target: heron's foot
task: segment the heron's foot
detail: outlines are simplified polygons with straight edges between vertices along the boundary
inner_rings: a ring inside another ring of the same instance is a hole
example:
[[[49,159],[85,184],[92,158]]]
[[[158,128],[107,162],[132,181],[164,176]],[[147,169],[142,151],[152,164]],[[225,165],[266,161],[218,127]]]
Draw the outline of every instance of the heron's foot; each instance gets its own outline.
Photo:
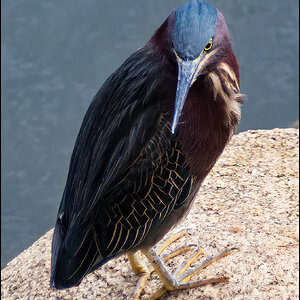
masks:
[[[194,255],[189,260],[185,262],[177,269],[173,275],[171,275],[165,266],[163,262],[154,250],[144,250],[143,252],[159,276],[163,284],[162,288],[150,296],[151,300],[157,299],[168,291],[172,291],[182,289],[186,289],[212,284],[228,282],[230,278],[228,277],[222,277],[209,279],[205,280],[189,281],[192,277],[204,268],[213,263],[221,258],[230,254],[235,250],[239,250],[236,248],[227,249],[216,256],[210,257],[200,264],[199,264],[192,268],[190,268],[191,264],[203,253],[203,249],[198,249]]]
[[[146,282],[151,273],[150,271],[149,264],[148,267],[142,259],[140,250],[139,252],[131,253],[127,253],[127,256],[131,267],[135,274],[137,274],[141,275],[138,282],[136,291],[134,293],[134,300],[138,300],[139,299],[141,294],[145,287]]]
[[[134,253],[127,253],[128,259],[132,269],[135,274],[140,274],[141,276],[138,282],[137,287],[135,294],[134,300],[138,300],[145,287],[147,280],[150,276],[154,269],[151,264],[142,259],[141,251],[138,251]],[[163,251],[180,238],[189,234],[189,229],[185,229],[180,231],[166,240],[156,251],[159,256]],[[183,253],[190,251],[192,247],[197,245],[190,244],[179,248],[170,252],[166,255],[162,256],[162,260],[165,262]]]
[[[128,260],[132,269],[135,274],[139,274],[148,273],[149,271],[149,269],[142,259],[140,251],[133,253],[127,253]]]

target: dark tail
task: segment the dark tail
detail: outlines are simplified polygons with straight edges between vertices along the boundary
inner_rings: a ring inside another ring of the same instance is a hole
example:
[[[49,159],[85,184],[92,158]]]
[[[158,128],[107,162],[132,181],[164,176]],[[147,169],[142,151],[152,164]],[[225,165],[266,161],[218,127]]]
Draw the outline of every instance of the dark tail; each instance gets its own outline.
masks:
[[[51,263],[51,271],[50,284],[50,288],[56,288],[55,279],[56,271],[56,267],[60,252],[62,246],[65,239],[66,233],[66,226],[62,223],[63,216],[58,216],[54,230],[52,241]]]
[[[83,224],[75,225],[67,229],[64,225],[61,217],[58,217],[55,227],[52,243],[51,272],[50,287],[58,289],[65,289],[80,284],[83,277],[106,262],[103,258],[99,250],[100,248],[93,227],[85,227]]]

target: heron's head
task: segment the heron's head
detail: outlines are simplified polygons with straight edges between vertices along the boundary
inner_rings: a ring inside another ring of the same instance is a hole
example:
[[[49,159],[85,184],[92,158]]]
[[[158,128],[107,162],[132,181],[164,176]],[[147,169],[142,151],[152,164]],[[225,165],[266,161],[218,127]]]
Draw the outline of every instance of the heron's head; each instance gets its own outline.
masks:
[[[207,73],[223,60],[225,56],[232,52],[229,32],[223,16],[214,6],[200,0],[194,0],[177,8],[173,13],[169,27],[169,51],[173,53],[173,59],[175,59],[178,65],[178,77],[176,94],[175,109],[172,126],[172,133],[174,133],[187,95],[190,88],[200,75]]]

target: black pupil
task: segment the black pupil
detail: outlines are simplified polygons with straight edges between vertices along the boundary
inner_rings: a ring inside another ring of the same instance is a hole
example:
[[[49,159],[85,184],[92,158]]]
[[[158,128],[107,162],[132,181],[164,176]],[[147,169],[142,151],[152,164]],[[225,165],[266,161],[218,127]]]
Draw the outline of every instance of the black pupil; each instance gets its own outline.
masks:
[[[206,48],[210,48],[211,44],[210,41],[206,46]]]

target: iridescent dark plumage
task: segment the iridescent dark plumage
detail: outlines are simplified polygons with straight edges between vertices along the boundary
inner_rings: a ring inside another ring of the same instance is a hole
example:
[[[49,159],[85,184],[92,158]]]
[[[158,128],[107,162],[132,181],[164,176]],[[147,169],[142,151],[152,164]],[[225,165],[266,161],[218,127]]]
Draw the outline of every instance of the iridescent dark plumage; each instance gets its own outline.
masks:
[[[200,185],[213,166],[232,135],[240,118],[239,106],[244,97],[239,93],[239,76],[238,65],[232,50],[230,36],[222,14],[212,6],[199,0],[195,0],[180,7],[171,14],[145,46],[134,53],[107,80],[94,98],[83,121],[72,155],[67,182],[59,210],[53,238],[52,251],[51,286],[58,288],[66,288],[79,284],[83,277],[112,258],[124,253],[152,247],[187,212]],[[211,38],[213,47],[204,52],[205,47]],[[178,76],[179,68],[183,72]]]

